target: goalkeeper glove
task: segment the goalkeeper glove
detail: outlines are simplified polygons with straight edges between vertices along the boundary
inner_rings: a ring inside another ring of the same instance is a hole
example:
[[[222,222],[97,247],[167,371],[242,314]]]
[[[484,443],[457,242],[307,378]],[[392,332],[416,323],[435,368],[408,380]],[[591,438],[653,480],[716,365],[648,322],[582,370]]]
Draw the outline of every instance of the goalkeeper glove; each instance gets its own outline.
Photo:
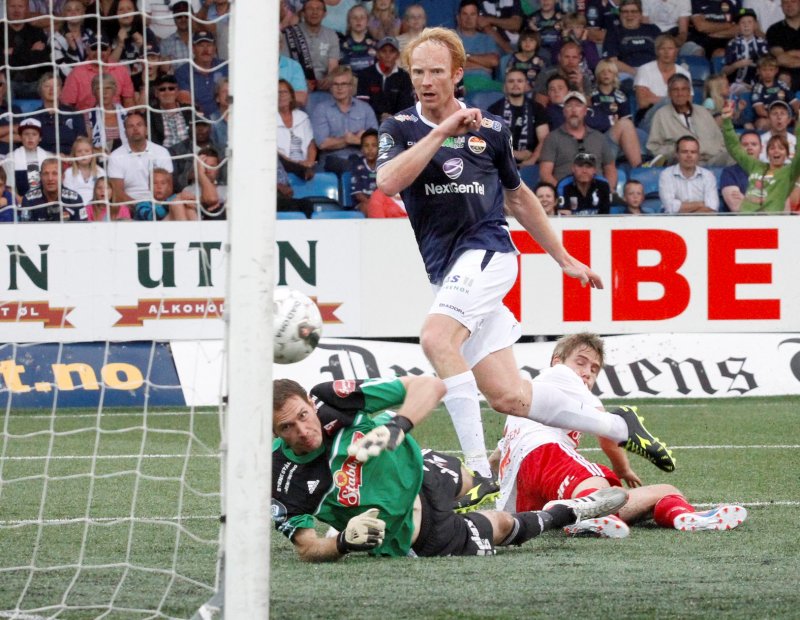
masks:
[[[395,416],[391,421],[370,431],[359,440],[348,447],[348,454],[355,457],[359,462],[365,462],[371,457],[377,456],[385,449],[392,451],[403,441],[405,434],[413,428],[413,423],[407,418],[403,416]]]
[[[366,551],[379,546],[383,543],[385,532],[385,522],[378,518],[378,508],[372,508],[361,514],[350,519],[345,529],[337,535],[336,544],[338,552],[343,555],[353,551]]]

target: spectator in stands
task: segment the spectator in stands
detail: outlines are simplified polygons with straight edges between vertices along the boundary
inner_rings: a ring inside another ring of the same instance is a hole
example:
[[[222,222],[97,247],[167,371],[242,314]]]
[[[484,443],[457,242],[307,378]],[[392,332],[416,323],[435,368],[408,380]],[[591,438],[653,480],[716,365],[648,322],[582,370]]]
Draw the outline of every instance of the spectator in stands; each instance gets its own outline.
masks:
[[[694,42],[704,50],[707,57],[724,56],[726,44],[737,34],[737,27],[734,21],[734,17],[741,5],[739,0],[692,0],[692,15],[690,21],[689,40]]]
[[[86,209],[79,195],[61,184],[61,162],[56,158],[52,157],[44,160],[41,164],[41,184],[28,190],[21,202],[21,206],[18,218],[19,222],[64,221],[87,221]]]
[[[527,30],[519,34],[518,44],[519,50],[512,54],[501,59],[501,69],[503,76],[513,69],[524,71],[528,84],[526,92],[533,91],[537,77],[546,66],[544,60],[538,55],[540,43],[539,34],[533,31]]]
[[[501,49],[508,53],[512,53],[512,44],[517,41],[517,37],[523,24],[522,10],[518,2],[503,0],[480,0],[480,15],[478,19],[478,30],[490,35]]]
[[[710,112],[719,126],[721,127],[722,123],[721,112],[725,104],[732,96],[730,83],[727,77],[721,73],[710,77],[706,80],[704,88],[705,92],[705,98],[702,105]],[[742,116],[741,114],[747,106],[747,102],[735,96],[737,103],[736,109],[737,113],[737,125]]]
[[[176,78],[171,75],[164,75],[158,79],[155,86],[156,104],[150,114],[150,134],[152,141],[163,146],[168,149],[174,145],[190,138],[192,129],[192,109],[187,107],[181,107],[178,101],[178,86]]]
[[[655,24],[643,23],[641,0],[623,0],[620,4],[620,11],[621,22],[619,27],[609,29],[606,35],[603,47],[603,55],[615,63],[619,71],[621,81],[633,79],[639,67],[656,59],[655,41],[662,32]]]
[[[229,83],[227,79],[218,81],[215,94],[218,107],[218,111],[212,114],[210,119],[213,123],[212,135],[211,139],[220,154],[224,154],[228,146],[228,122],[230,101],[229,100]],[[295,92],[295,98],[300,106],[300,101],[297,96],[297,92]]]
[[[575,43],[581,47],[582,60],[581,61],[581,71],[585,74],[593,74],[600,59],[596,44],[588,39],[586,29],[587,21],[585,15],[581,13],[567,13],[562,17],[561,38],[553,49],[553,53],[557,54],[564,42],[570,41]]]
[[[279,3],[280,11],[280,38],[279,57],[287,57],[294,61],[300,66],[306,82],[306,90],[314,91],[316,82],[313,63],[308,42],[299,25],[287,17],[292,15],[285,0]],[[289,79],[286,75],[280,74],[280,78]],[[293,80],[293,86],[297,87]]]
[[[351,194],[354,206],[363,212],[368,218],[390,218],[407,217],[400,195],[389,197],[377,188],[376,180],[378,149],[378,131],[373,129],[368,129],[361,136],[361,157],[354,156],[350,158],[351,174]]]
[[[456,21],[460,0],[397,0],[398,11],[402,14],[413,1],[424,7],[426,14],[427,23],[429,27],[438,26],[454,29],[456,28]]]
[[[403,69],[398,66],[399,50],[399,44],[394,37],[386,37],[380,41],[377,47],[378,51],[377,62],[372,66],[356,74],[357,82],[357,96],[371,106],[379,122],[415,104],[414,94],[413,88],[409,74]]]
[[[215,35],[217,46],[217,56],[222,60],[229,60],[229,36],[230,14],[231,4],[229,0],[205,0],[197,11],[196,16],[197,20],[203,23],[202,27],[208,30]]]
[[[329,73],[339,65],[340,54],[339,39],[335,31],[321,25],[326,12],[326,6],[323,0],[307,0],[302,11],[302,21],[298,27],[301,36],[299,40],[294,42],[284,37],[281,42],[282,53],[287,53],[303,65],[306,57],[306,62],[310,61],[313,72],[313,81],[308,79],[310,91],[319,90],[328,91],[330,87]]]
[[[86,207],[89,221],[128,221],[132,219],[131,210],[128,205],[120,205],[118,200],[114,199],[113,188],[106,177],[99,177],[96,181],[93,191],[91,200]]]
[[[279,57],[279,68],[278,77],[287,81],[293,87],[298,106],[304,108],[308,100],[308,85],[301,65],[295,60],[281,54]],[[217,83],[218,88],[222,81]],[[218,101],[218,107],[222,104]]]
[[[719,185],[722,198],[729,211],[738,213],[748,187],[749,174],[736,162],[722,171]],[[758,159],[761,153],[762,145],[761,138],[757,131],[749,130],[739,135],[739,142],[744,152],[752,158]]]
[[[194,112],[192,132],[189,138],[172,146],[168,149],[174,163],[174,186],[178,192],[190,183],[189,179],[194,177],[197,155],[202,148],[216,148],[212,140],[212,125],[209,119],[198,111]],[[227,178],[224,169],[220,172],[221,182]]]
[[[791,89],[795,90],[800,89],[800,2],[796,0],[781,0],[781,5],[785,18],[769,27],[766,33],[769,50],[776,57],[781,68],[790,72],[792,77]]]
[[[403,25],[401,29],[401,33],[397,38],[400,45],[401,53],[408,42],[415,38],[425,29],[427,22],[427,15],[424,7],[420,4],[411,4],[405,10],[403,18]]]
[[[41,174],[40,169],[42,164],[46,159],[54,157],[54,155],[40,147],[41,137],[41,124],[37,119],[27,118],[20,122],[18,129],[22,144],[12,152],[12,156],[14,164],[14,187],[19,201],[30,190],[40,187]]]
[[[116,83],[110,74],[103,73],[94,77],[92,81],[92,93],[99,102],[96,108],[89,110],[87,118],[87,129],[95,149],[100,152],[109,153],[118,147],[126,144],[125,133],[123,129],[126,110],[116,101]]]
[[[131,205],[141,201],[152,200],[151,176],[154,169],[161,168],[171,172],[174,166],[168,150],[148,140],[147,120],[145,110],[138,108],[129,110],[124,122],[124,127],[128,145],[114,150],[108,158],[107,175],[113,188],[115,199],[122,203]]]
[[[544,142],[540,158],[540,179],[555,186],[570,173],[575,156],[579,153],[589,153],[595,156],[595,160],[601,164],[604,176],[611,187],[615,187],[617,182],[617,172],[611,147],[603,134],[586,126],[587,100],[583,94],[573,90],[566,97],[564,107],[565,121],[563,125],[550,132]]]
[[[394,0],[373,0],[370,14],[368,22],[368,28],[370,35],[374,40],[379,41],[386,37],[396,37],[400,33],[401,21],[395,5]]]
[[[7,155],[13,148],[14,143],[19,141],[16,132],[15,119],[20,118],[22,111],[20,107],[14,104],[9,108],[9,99],[7,91],[8,84],[6,74],[0,74],[0,155]]]
[[[198,164],[195,170],[190,171],[190,184],[179,193],[179,199],[188,203],[199,204],[201,219],[206,220],[226,220],[227,185],[220,182],[221,160],[219,153],[212,147],[207,146],[200,149],[197,154]]]
[[[372,108],[367,104],[354,98],[355,84],[354,77],[349,67],[341,66],[333,70],[330,74],[333,100],[322,102],[314,108],[311,118],[315,141],[324,158],[326,167],[341,170],[346,169],[346,162],[336,162],[335,158],[347,159],[351,155],[359,152],[361,136],[366,129],[378,129],[378,123]]]
[[[91,141],[85,136],[80,136],[74,141],[70,155],[70,166],[64,171],[63,180],[63,185],[79,194],[84,204],[87,205],[92,201],[97,179],[105,177],[105,172],[97,162],[98,155],[93,150]]]
[[[788,127],[792,120],[792,111],[790,106],[784,100],[775,100],[769,107],[767,131],[761,134],[762,145],[761,160],[766,163],[768,159],[767,146],[772,136],[782,136],[788,143],[789,151],[787,155],[787,161],[795,156],[796,148],[796,137],[788,132]]]
[[[7,184],[7,175],[4,167],[0,165],[0,223],[13,222],[15,219],[15,199],[12,191],[9,191]]]
[[[352,7],[360,4],[359,0],[324,0],[326,5],[326,13],[322,25],[336,32],[340,39],[345,35],[348,27],[347,19],[349,12]]]
[[[704,55],[703,50],[693,42],[688,42],[689,27],[691,14],[691,0],[642,0],[643,22],[657,25],[662,34],[670,34],[674,37],[681,54],[688,55]]]
[[[571,41],[562,44],[558,57],[558,64],[540,73],[535,84],[534,89],[536,100],[545,107],[549,102],[547,94],[549,79],[556,74],[564,78],[570,90],[575,90],[584,93],[591,93],[593,86],[591,77],[583,72],[581,68],[582,54],[581,46]]]
[[[157,42],[148,42],[144,47],[144,51],[147,61],[142,77],[141,84],[137,90],[135,96],[135,104],[138,106],[150,105],[151,107],[157,105],[157,100],[155,94],[155,89],[156,83],[161,76],[166,75],[171,75],[171,72],[167,70],[166,65],[162,64],[162,58],[160,54],[160,47]]]
[[[293,89],[289,83],[284,80],[279,80],[278,87],[278,118],[276,132],[276,139],[278,155],[287,171],[295,174],[302,179],[309,179],[313,177],[317,158],[317,146],[314,140],[314,133],[311,121],[307,114],[297,107]]]
[[[99,105],[92,88],[92,81],[100,72],[100,60],[103,64],[103,72],[111,75],[115,81],[117,86],[115,103],[121,102],[124,107],[129,107],[133,105],[135,92],[128,69],[124,65],[110,62],[110,43],[104,34],[99,36],[91,34],[87,42],[87,62],[77,66],[70,72],[60,96],[61,103],[70,106],[79,111],[87,110]]]
[[[228,66],[216,57],[216,47],[214,35],[206,30],[201,30],[194,33],[192,39],[193,63],[183,65],[176,70],[175,75],[179,88],[179,101],[184,104],[192,105],[208,117],[217,110],[217,106],[214,96],[214,90],[217,82],[228,77]]]
[[[488,108],[489,112],[502,118],[511,131],[513,154],[518,166],[523,167],[537,164],[544,141],[549,132],[546,110],[530,97],[526,96],[527,80],[526,75],[522,70],[512,69],[505,74],[504,91],[505,97]]]
[[[558,202],[558,194],[555,186],[546,182],[539,182],[536,187],[534,192],[538,198],[545,212],[549,216],[554,216],[556,213],[556,209]]]
[[[769,124],[768,112],[772,103],[776,101],[790,102],[793,98],[792,93],[788,85],[778,79],[779,66],[777,58],[769,53],[758,60],[757,67],[757,79],[754,85],[751,100],[751,104],[755,117],[755,128],[763,131]]]
[[[611,188],[606,180],[597,175],[597,160],[593,154],[586,152],[579,152],[574,157],[572,167],[572,174],[564,178],[559,184],[558,215],[585,215],[610,214]]]
[[[367,27],[369,14],[363,5],[358,4],[349,9],[347,20],[348,24],[346,34],[342,40],[340,46],[341,55],[340,64],[349,66],[355,74],[374,65],[377,52],[376,42],[369,33]]]
[[[596,70],[596,87],[592,92],[590,100],[592,114],[587,122],[591,127],[606,134],[623,152],[627,161],[631,167],[637,167],[641,165],[641,145],[637,131],[631,117],[630,107],[627,96],[619,87],[618,70],[617,65],[606,58],[598,63]]]
[[[464,68],[464,83],[467,93],[483,91],[501,91],[503,86],[492,78],[495,69],[499,64],[501,50],[492,37],[478,30],[479,5],[477,0],[462,0],[458,15],[458,27],[457,31],[463,43],[466,53],[466,62]]]
[[[143,79],[143,65],[141,61],[145,55],[144,47],[146,43],[157,43],[157,37],[150,29],[145,27],[141,13],[136,9],[136,3],[132,0],[118,0],[116,8],[117,22],[118,26],[116,36],[112,41],[112,49],[110,57],[111,62],[124,64],[129,70],[135,91],[140,89]]]
[[[669,79],[668,90],[670,102],[659,108],[654,114],[647,144],[648,151],[655,157],[660,155],[666,162],[673,163],[677,154],[676,144],[678,140],[687,135],[693,136],[700,144],[699,160],[702,165],[711,166],[729,165],[732,161],[724,146],[721,131],[710,112],[700,105],[693,104],[689,78],[681,74],[676,74]]]
[[[3,47],[5,63],[11,70],[2,74],[7,78],[10,74],[11,82],[11,94],[14,99],[35,98],[38,80],[41,75],[48,70],[51,59],[48,37],[42,29],[27,21],[31,17],[27,0],[6,0],[5,5],[7,20],[5,24],[8,28],[0,28],[0,43]]]
[[[83,113],[75,111],[70,107],[59,103],[55,100],[56,93],[61,87],[61,79],[48,71],[40,77],[38,90],[42,105],[28,118],[33,118],[40,122],[42,130],[41,148],[54,153],[68,154],[76,137],[86,135],[86,127]]]
[[[162,39],[160,43],[161,53],[164,59],[173,61],[172,66],[173,70],[185,63],[180,61],[188,61],[191,53],[190,48],[190,22],[191,10],[189,4],[186,0],[177,0],[170,4],[176,29],[174,33]]]
[[[722,71],[732,82],[732,94],[738,94],[751,91],[757,78],[757,61],[769,53],[766,39],[757,35],[759,28],[755,12],[751,9],[741,9],[735,16],[738,27],[738,35],[727,43]]]
[[[549,52],[559,41],[561,37],[560,31],[563,14],[559,8],[556,0],[540,0],[539,5],[539,10],[533,12],[528,19],[526,24],[527,28],[538,33],[541,40],[541,47],[543,52],[547,52],[545,60],[551,60],[551,56]]]
[[[152,197],[145,200],[141,200],[134,205],[134,219],[148,221],[158,220],[175,221],[198,220],[197,209],[195,203],[181,200],[174,191],[172,172],[162,168],[153,168],[152,173]]]
[[[637,215],[642,215],[641,207],[645,199],[645,193],[643,184],[639,181],[635,179],[630,179],[625,184],[623,190],[623,201],[628,213],[626,214]]]
[[[637,104],[636,120],[641,121],[649,111],[651,116],[659,106],[667,101],[668,90],[667,85],[672,76],[680,74],[691,80],[690,72],[676,62],[678,55],[678,43],[672,35],[662,34],[655,40],[656,60],[647,63],[638,68],[634,82],[634,88]],[[649,127],[648,121],[645,128]]]
[[[60,15],[62,19],[58,20],[56,29],[52,32],[50,45],[52,50],[54,62],[58,65],[60,76],[65,80],[74,64],[86,59],[86,39],[93,30],[85,24],[85,6],[82,0],[67,0],[63,5]]]
[[[698,165],[700,154],[700,144],[694,135],[685,135],[678,138],[675,143],[675,148],[677,163],[664,169],[659,176],[659,197],[666,213],[672,214],[705,213],[716,213],[719,208],[719,202],[716,178],[712,172]]]

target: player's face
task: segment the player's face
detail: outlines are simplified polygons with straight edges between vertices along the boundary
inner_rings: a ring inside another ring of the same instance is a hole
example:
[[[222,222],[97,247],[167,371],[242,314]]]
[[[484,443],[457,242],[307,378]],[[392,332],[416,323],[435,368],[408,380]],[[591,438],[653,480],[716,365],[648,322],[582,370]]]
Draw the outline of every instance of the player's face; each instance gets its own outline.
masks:
[[[697,142],[690,140],[685,140],[681,142],[677,152],[677,157],[680,167],[687,169],[692,169],[696,167],[699,157],[699,146]]]
[[[562,363],[576,372],[588,389],[592,389],[595,384],[598,375],[601,369],[599,354],[593,349],[587,346],[582,346],[570,353],[565,360],[560,360],[556,357],[556,362]]]
[[[58,193],[59,175],[59,164],[49,164],[44,166],[43,166],[40,173],[42,186],[45,192],[51,195]]]
[[[761,141],[755,134],[745,134],[741,140],[741,144],[747,154],[753,157],[759,157],[761,150]]]
[[[456,85],[463,75],[463,71],[460,67],[453,73],[451,55],[445,46],[431,42],[427,42],[415,47],[411,57],[411,73],[412,83],[422,107],[423,111],[443,110],[453,99]]]
[[[640,207],[644,200],[644,193],[643,186],[637,183],[638,184],[631,184],[626,186],[624,190],[624,199],[627,205],[636,208]]]
[[[378,154],[378,140],[377,136],[369,135],[363,141],[361,148],[363,154],[365,158],[369,161],[376,161]]]
[[[781,132],[785,131],[789,123],[789,115],[787,110],[781,106],[777,106],[772,109],[769,112],[770,127],[773,132]]]
[[[41,141],[41,137],[39,131],[32,129],[24,129],[20,135],[23,146],[27,149],[30,150],[36,149]]]
[[[526,91],[528,84],[527,80],[524,74],[514,71],[506,75],[505,82],[505,91],[508,96],[523,96]]]
[[[377,53],[378,60],[387,68],[393,68],[395,65],[399,56],[399,52],[391,45],[384,45]]]
[[[310,453],[322,446],[322,432],[320,420],[311,402],[296,396],[291,396],[280,409],[273,412],[273,428],[275,435],[284,440],[291,450],[296,454],[301,455]]]

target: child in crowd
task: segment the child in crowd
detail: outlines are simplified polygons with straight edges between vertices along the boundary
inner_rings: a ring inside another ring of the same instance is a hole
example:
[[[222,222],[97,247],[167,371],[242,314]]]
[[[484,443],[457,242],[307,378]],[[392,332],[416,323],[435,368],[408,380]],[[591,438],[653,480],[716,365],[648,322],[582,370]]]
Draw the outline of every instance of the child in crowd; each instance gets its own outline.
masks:
[[[135,206],[135,220],[156,220],[177,221],[198,220],[197,207],[193,202],[179,200],[173,189],[173,180],[172,173],[162,168],[155,168],[152,173],[152,188],[153,200],[139,201]]]
[[[540,9],[532,14],[528,20],[527,24],[527,28],[539,33],[542,51],[541,56],[546,56],[545,60],[552,63],[555,59],[555,55],[550,51],[561,41],[561,22],[563,15],[560,8],[555,0],[540,0]]]
[[[779,65],[776,57],[771,54],[766,54],[760,58],[757,64],[757,72],[758,78],[754,85],[752,95],[752,107],[755,118],[755,126],[757,130],[762,131],[767,130],[769,125],[768,114],[768,109],[771,103],[780,100],[790,104],[793,98],[792,94],[786,83],[778,79]]]
[[[46,159],[54,155],[39,147],[41,140],[41,122],[32,118],[27,118],[19,124],[19,132],[22,144],[12,152],[15,175],[15,187],[17,203],[21,204],[22,198],[29,190],[39,187],[41,178],[40,173],[41,163]]]
[[[538,198],[547,215],[553,217],[556,213],[557,202],[558,200],[556,187],[549,183],[545,182],[539,182],[535,188],[534,192]]]
[[[396,37],[400,34],[401,20],[397,14],[396,8],[394,0],[374,0],[372,4],[372,9],[368,24],[368,30],[373,39],[379,41],[385,37]]]
[[[117,201],[114,195],[113,188],[106,177],[102,176],[96,179],[91,198],[86,207],[89,221],[128,221],[132,219],[130,209],[128,205],[115,204]]]
[[[752,112],[748,107],[746,98],[733,92],[733,87],[725,76],[721,74],[709,77],[705,85],[705,99],[702,105],[711,112],[720,127],[722,123],[721,112],[727,101],[732,99],[735,103],[733,122],[735,126],[749,129],[753,129]]]
[[[586,27],[587,23],[586,16],[580,13],[567,13],[562,17],[561,24],[561,39],[552,52],[552,58],[556,58],[561,46],[568,41],[573,42],[581,46],[582,52],[581,68],[584,74],[591,75],[593,74],[600,59],[598,52],[597,45],[592,41],[588,40]]]
[[[351,193],[354,205],[370,218],[408,217],[398,197],[391,198],[378,189],[376,181],[378,149],[378,132],[374,129],[369,129],[363,132],[361,139],[361,157],[352,156],[351,161]]]
[[[374,64],[376,56],[376,40],[369,35],[368,28],[369,15],[366,8],[359,4],[354,6],[348,11],[347,20],[348,25],[346,35],[340,42],[341,57],[340,64],[350,66],[354,73],[368,68]]]
[[[528,90],[532,91],[534,83],[539,74],[546,66],[544,61],[538,55],[540,44],[540,38],[538,33],[530,30],[525,30],[520,33],[518,44],[519,51],[506,57],[503,75],[513,69],[522,71],[526,74],[526,78],[528,82]]]
[[[629,214],[638,215],[642,215],[641,206],[645,199],[644,185],[639,181],[634,179],[631,179],[626,182],[623,189],[623,200]]]
[[[731,93],[736,96],[743,92],[752,90],[757,78],[756,68],[758,60],[769,53],[766,39],[756,36],[759,29],[756,13],[753,9],[743,9],[739,10],[735,16],[738,26],[738,34],[727,44],[722,72],[731,80]]]
[[[0,165],[0,222],[13,222],[14,218],[15,206],[13,194],[7,189],[7,175],[4,167]]]
[[[92,200],[97,179],[105,176],[104,169],[97,164],[97,156],[94,152],[91,140],[85,136],[79,136],[74,140],[70,155],[71,163],[64,173],[63,185],[79,194],[85,204],[89,204]]]

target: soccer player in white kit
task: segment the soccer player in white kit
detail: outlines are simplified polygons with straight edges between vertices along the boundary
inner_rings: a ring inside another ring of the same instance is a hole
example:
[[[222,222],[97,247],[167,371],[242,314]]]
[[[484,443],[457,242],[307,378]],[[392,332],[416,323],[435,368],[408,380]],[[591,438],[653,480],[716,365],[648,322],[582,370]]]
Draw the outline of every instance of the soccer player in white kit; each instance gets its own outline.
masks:
[[[609,438],[670,472],[675,466],[665,446],[648,433],[635,413],[597,414],[550,386],[537,387],[521,378],[511,346],[520,336],[520,327],[502,301],[517,276],[517,251],[511,241],[504,213],[505,207],[567,274],[594,288],[603,288],[600,276],[567,252],[535,195],[520,179],[512,153],[509,131],[500,118],[463,104],[454,98],[455,86],[462,78],[466,55],[458,34],[443,28],[427,29],[406,47],[404,56],[419,103],[386,120],[380,128],[377,185],[387,196],[401,193],[436,297],[419,335],[423,350],[448,390],[444,400],[456,429],[467,466],[484,476],[490,475],[480,414],[479,389],[497,412],[533,419],[557,427],[576,429]]]
[[[550,501],[581,498],[603,488],[622,485],[623,480],[630,488],[628,502],[619,510],[619,515],[586,520],[564,528],[567,533],[575,535],[584,533],[613,538],[623,538],[629,534],[628,525],[652,517],[659,526],[689,531],[704,530],[723,530],[735,528],[747,518],[746,508],[735,505],[723,505],[706,512],[697,512],[677,488],[668,484],[642,485],[640,478],[631,467],[625,452],[612,441],[600,439],[601,447],[609,458],[613,469],[590,461],[576,450],[582,433],[549,427],[527,418],[508,418],[498,449],[492,456],[493,463],[497,463],[501,489],[496,508],[508,510],[542,510]],[[604,411],[601,401],[591,392],[604,361],[604,347],[602,339],[589,332],[562,337],[556,344],[552,358],[552,365],[534,379],[534,394],[538,384],[548,384],[597,411]]]

